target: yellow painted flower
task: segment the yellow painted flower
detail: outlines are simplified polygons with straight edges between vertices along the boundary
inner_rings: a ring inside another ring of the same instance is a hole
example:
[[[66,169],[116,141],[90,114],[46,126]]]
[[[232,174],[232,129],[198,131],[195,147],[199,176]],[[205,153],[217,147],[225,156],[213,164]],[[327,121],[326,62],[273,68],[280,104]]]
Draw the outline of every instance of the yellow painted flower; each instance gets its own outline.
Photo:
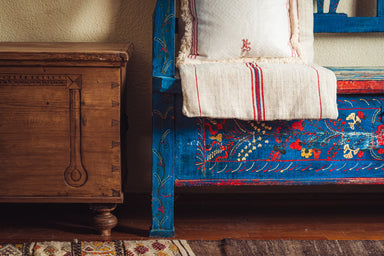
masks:
[[[352,159],[353,157],[353,155],[357,155],[360,149],[359,148],[355,149],[351,149],[349,145],[350,144],[348,144],[344,146],[344,157],[347,159]]]
[[[355,129],[355,125],[359,123],[361,123],[361,119],[354,113],[351,113],[346,119],[346,120],[351,121],[353,122],[349,123],[347,124],[349,124],[351,129],[353,130]]]
[[[220,132],[219,134],[218,134],[215,136],[208,137],[212,140],[216,140],[220,142],[222,142],[223,136]]]
[[[302,148],[301,153],[301,157],[303,157],[307,158],[311,157],[313,153],[312,149],[308,149]]]

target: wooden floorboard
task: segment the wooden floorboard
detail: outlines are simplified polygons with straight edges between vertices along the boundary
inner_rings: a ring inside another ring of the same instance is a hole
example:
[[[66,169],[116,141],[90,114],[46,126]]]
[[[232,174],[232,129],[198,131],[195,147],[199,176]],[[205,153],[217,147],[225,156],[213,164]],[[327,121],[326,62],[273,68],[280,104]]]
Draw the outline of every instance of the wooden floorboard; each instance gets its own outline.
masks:
[[[242,239],[313,239],[319,240],[330,239],[344,240],[365,239],[380,240],[384,239],[384,217],[383,194],[352,194],[252,194],[182,194],[177,196],[175,214],[176,239],[199,240],[220,240],[225,238]],[[70,241],[75,239],[82,240],[103,240],[104,238],[94,233],[88,222],[91,215],[87,205],[67,204],[1,204],[0,225],[0,242],[18,242],[62,240]],[[151,223],[150,202],[150,196],[140,195],[127,195],[124,205],[119,207],[115,212],[119,219],[119,223],[108,240],[126,240],[149,239],[148,235]]]

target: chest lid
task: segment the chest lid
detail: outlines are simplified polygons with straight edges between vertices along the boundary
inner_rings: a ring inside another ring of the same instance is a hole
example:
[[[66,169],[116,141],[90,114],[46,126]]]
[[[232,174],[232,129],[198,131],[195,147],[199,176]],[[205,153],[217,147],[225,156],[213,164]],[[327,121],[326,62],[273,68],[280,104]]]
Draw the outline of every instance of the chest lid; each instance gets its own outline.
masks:
[[[82,43],[32,43],[10,42],[0,43],[0,66],[34,66],[38,65],[51,66],[99,66],[114,67],[125,66],[132,53],[133,48],[133,44],[129,43],[90,43],[86,42]]]

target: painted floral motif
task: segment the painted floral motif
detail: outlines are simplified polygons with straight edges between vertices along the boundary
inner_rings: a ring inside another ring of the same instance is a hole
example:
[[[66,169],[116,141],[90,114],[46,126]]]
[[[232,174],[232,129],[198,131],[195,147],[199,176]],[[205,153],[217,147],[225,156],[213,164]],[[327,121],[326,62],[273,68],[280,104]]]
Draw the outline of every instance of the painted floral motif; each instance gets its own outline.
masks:
[[[357,170],[368,171],[384,169],[384,162],[374,163],[372,159],[384,161],[384,148],[379,147],[384,145],[384,126],[381,122],[380,116],[381,110],[381,100],[376,99],[344,100],[338,99],[343,109],[337,120],[306,120],[266,122],[227,120],[198,119],[199,131],[198,155],[196,157],[196,166],[204,175],[230,173],[254,173],[263,172],[272,173],[276,172],[283,173],[295,170],[310,171],[323,171],[332,172]]]
[[[299,151],[303,150],[302,149],[302,141],[301,143],[300,139],[295,140],[297,141],[291,143],[290,146],[291,149],[295,149]]]
[[[359,125],[361,122],[361,120],[359,116],[354,113],[352,113],[345,119],[348,121],[353,121],[348,123],[349,124],[351,129],[353,130],[355,129],[355,125]],[[360,110],[360,116],[364,116],[362,112]]]
[[[351,149],[349,145],[350,144],[348,144],[344,146],[344,157],[348,159],[349,159],[353,158],[354,155],[357,155],[360,149],[359,148],[355,149]]]
[[[308,158],[312,156],[312,149],[308,149],[302,148],[301,151],[301,157],[305,158],[309,159]]]
[[[377,140],[377,144],[381,146],[384,145],[384,125],[379,125],[377,131],[376,130],[375,135]]]

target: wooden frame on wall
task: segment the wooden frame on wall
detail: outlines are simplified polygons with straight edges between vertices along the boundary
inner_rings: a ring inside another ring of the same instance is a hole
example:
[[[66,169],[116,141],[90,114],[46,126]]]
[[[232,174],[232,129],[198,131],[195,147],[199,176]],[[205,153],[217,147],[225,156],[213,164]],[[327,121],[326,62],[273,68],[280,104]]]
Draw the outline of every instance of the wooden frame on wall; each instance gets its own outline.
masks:
[[[343,13],[338,13],[337,10],[340,0],[331,0],[330,3],[329,12],[324,14],[324,0],[317,0],[317,13],[314,14],[314,33],[348,33],[371,32],[384,32],[384,0],[377,0],[377,17],[348,17],[348,15]]]

